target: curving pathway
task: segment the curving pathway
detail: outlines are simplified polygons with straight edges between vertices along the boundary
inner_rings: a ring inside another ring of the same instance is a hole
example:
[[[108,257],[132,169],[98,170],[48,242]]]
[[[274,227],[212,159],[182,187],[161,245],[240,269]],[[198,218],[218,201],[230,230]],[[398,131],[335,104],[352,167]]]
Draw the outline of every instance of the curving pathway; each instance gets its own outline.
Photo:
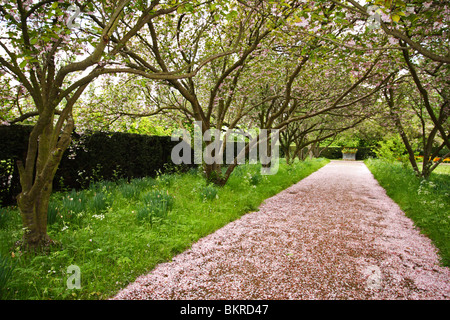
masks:
[[[325,299],[450,299],[450,268],[440,267],[436,250],[431,241],[417,230],[412,222],[386,194],[363,163],[351,161],[333,161],[303,180],[271,198],[261,205],[259,211],[247,214],[210,235],[201,239],[188,250],[178,255],[170,262],[158,265],[152,272],[139,278],[116,295],[113,299],[226,299],[251,300]]]

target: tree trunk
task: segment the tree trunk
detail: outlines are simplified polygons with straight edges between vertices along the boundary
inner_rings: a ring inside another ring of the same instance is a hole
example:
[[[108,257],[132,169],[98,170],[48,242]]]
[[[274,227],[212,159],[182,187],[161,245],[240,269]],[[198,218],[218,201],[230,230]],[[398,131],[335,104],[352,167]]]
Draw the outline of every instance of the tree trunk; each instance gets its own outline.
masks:
[[[204,164],[205,173],[207,181],[212,183],[218,186],[224,186],[226,183],[228,179],[229,175],[223,175],[222,173],[222,169],[220,164]]]
[[[31,197],[25,195],[19,196],[18,205],[21,213],[23,225],[25,229],[23,237],[23,244],[26,249],[35,249],[45,247],[53,243],[47,233],[47,217],[48,207],[51,191],[51,184],[47,184],[47,186],[41,190],[41,192]]]
[[[47,234],[47,217],[49,201],[52,191],[52,183],[63,154],[70,144],[72,131],[74,127],[72,116],[67,117],[67,123],[62,133],[59,124],[54,128],[53,121],[53,115],[50,111],[49,113],[41,115],[29,138],[27,155],[25,165],[18,161],[18,165],[22,190],[17,199],[25,232],[23,236],[23,246],[27,249],[36,249],[44,247],[54,243]]]
[[[290,148],[288,147],[284,149],[286,164],[290,165],[289,164],[291,163],[290,158],[291,160],[290,153]]]
[[[272,165],[271,160],[272,162],[272,153],[271,142],[268,138],[267,140],[263,141],[260,142],[260,147],[263,143],[264,144],[263,149],[260,149],[260,160],[262,164],[262,167],[268,169],[269,167],[270,169]],[[264,150],[262,153],[261,150]]]

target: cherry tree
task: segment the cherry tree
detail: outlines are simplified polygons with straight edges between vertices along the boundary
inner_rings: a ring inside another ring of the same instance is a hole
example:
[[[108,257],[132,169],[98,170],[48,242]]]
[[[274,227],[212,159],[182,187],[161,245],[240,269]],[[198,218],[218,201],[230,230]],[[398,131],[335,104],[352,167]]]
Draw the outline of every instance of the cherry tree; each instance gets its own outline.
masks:
[[[99,131],[136,133],[154,135],[171,135],[178,125],[175,120],[180,117],[174,117],[167,112],[173,108],[165,107],[164,99],[159,99],[156,97],[167,95],[166,88],[148,79],[135,75],[131,75],[125,74],[106,75],[96,81],[89,86],[83,96],[77,103],[74,112],[74,118],[77,124],[76,128],[76,132],[80,134],[87,132]]]
[[[446,108],[449,102],[448,97],[448,88],[444,89],[438,87],[430,92],[426,91],[425,99],[423,95],[417,91],[411,91],[410,88],[414,86],[415,81],[414,76],[407,74],[400,75],[398,72],[396,77],[391,79],[389,86],[384,89],[383,93],[387,107],[387,117],[395,130],[399,134],[406,149],[409,161],[417,176],[428,179],[431,173],[445,158],[450,156],[450,152],[436,160],[440,152],[447,144],[449,133],[446,140],[438,138],[439,129],[435,122],[431,120],[426,108],[431,108],[433,113],[438,115],[436,121],[441,124],[440,127],[448,127],[448,115]],[[416,158],[416,149],[421,149],[423,153],[423,157],[422,168],[419,168]]]
[[[144,24],[155,18],[177,10],[183,3],[176,1],[161,2],[157,0],[146,3],[139,1],[134,3],[123,0],[111,2],[107,1],[65,1],[49,0],[43,1],[19,0],[14,2],[0,1],[0,26],[3,35],[0,40],[0,68],[2,77],[20,92],[29,106],[20,108],[20,121],[35,116],[33,129],[29,137],[28,148],[25,162],[17,162],[22,190],[18,197],[18,204],[21,214],[25,231],[23,239],[24,245],[31,247],[45,246],[53,242],[47,234],[47,214],[49,198],[52,191],[52,181],[63,154],[71,142],[71,135],[74,128],[73,107],[91,81],[103,74],[122,72],[128,72],[127,68],[117,65],[114,58],[125,46],[127,41],[137,34]],[[146,77],[163,78],[175,75],[160,74],[150,75]],[[12,112],[2,110],[1,116],[4,120]],[[121,33],[119,41],[113,43],[111,39]]]
[[[153,21],[147,25],[148,34],[129,43],[124,53],[129,68],[134,68],[137,74],[160,72],[170,73],[187,64],[187,71],[196,75],[187,79],[168,79],[159,81],[156,86],[146,82],[146,89],[153,102],[148,110],[119,111],[118,114],[130,116],[148,116],[158,113],[181,114],[185,119],[202,123],[202,134],[211,129],[247,129],[253,126],[263,129],[284,129],[288,124],[365,102],[380,89],[387,79],[378,72],[372,72],[379,67],[380,55],[370,52],[358,59],[357,55],[340,51],[337,46],[331,48],[315,37],[310,37],[306,30],[326,35],[333,31],[337,35],[340,31],[325,20],[334,8],[325,6],[315,13],[313,4],[300,2],[291,3],[263,1],[245,2],[238,1],[228,3],[218,2],[210,7],[191,7],[192,15],[186,16],[186,8],[174,14],[176,23],[171,24],[164,20]],[[315,70],[328,59],[334,63],[329,70],[345,67],[342,72],[351,75],[346,83],[340,82],[341,86],[320,90],[322,74],[313,74]],[[318,95],[323,94],[322,104],[312,103],[306,107],[302,100],[302,90],[299,79],[303,77],[313,77],[316,82],[313,90]],[[221,163],[205,164],[206,177],[218,184],[224,184],[237,164],[237,156],[234,163],[230,164],[223,175]],[[226,134],[220,147],[215,150],[219,153],[223,151],[228,139]],[[309,73],[302,75],[303,69],[310,64]],[[245,152],[249,153],[250,145],[246,144]],[[214,141],[207,141],[207,147]],[[313,12],[305,16],[303,12]],[[353,64],[348,64],[351,57]]]
[[[401,60],[402,66],[409,71],[414,81],[415,86],[422,98],[425,108],[429,115],[431,120],[437,128],[440,137],[449,149],[448,133],[448,127],[443,126],[441,115],[436,114],[428,100],[429,91],[431,83],[426,84],[432,75],[433,82],[438,84],[441,97],[444,98],[443,113],[448,114],[450,106],[448,106],[448,89],[442,89],[448,86],[450,62],[449,54],[450,50],[450,43],[448,35],[448,29],[450,21],[450,6],[448,2],[420,0],[406,2],[402,1],[368,1],[364,6],[354,0],[342,1],[333,1],[345,14],[354,16],[356,20],[364,22],[365,29],[362,33],[366,36],[362,44],[358,49],[365,49],[369,48],[379,50],[400,51],[401,55],[394,58],[392,63],[397,63]],[[376,48],[367,43],[368,36],[375,38],[384,36],[385,40]],[[428,80],[423,79],[426,73]]]
[[[271,40],[270,35],[283,24],[284,20],[294,12],[296,5],[287,6],[282,2],[278,4],[265,1],[243,2],[213,2],[209,8],[193,6],[184,10],[190,10],[194,13],[188,17],[183,9],[176,13],[176,24],[168,24],[166,20],[147,24],[148,35],[129,45],[130,49],[125,51],[128,56],[128,65],[138,72],[151,72],[160,71],[168,73],[187,64],[187,73],[195,72],[195,77],[184,79],[168,79],[160,82],[171,90],[172,105],[166,103],[164,107],[157,107],[156,112],[175,108],[187,117],[201,124],[202,134],[214,128],[220,130],[226,125],[230,129],[235,128],[241,120],[251,109],[239,102],[235,95],[243,96],[248,90],[240,91],[241,77],[249,74],[247,69],[252,60],[256,59],[259,53],[267,48]],[[205,164],[206,176],[218,184],[224,184],[227,178],[221,176],[221,163]],[[200,66],[205,66],[200,72],[196,72]],[[214,142],[207,140],[207,146]],[[162,97],[167,103],[171,100]],[[165,32],[156,32],[163,29]]]
[[[308,119],[288,124],[285,130],[280,133],[280,144],[283,149],[286,163],[292,163],[295,159],[304,160],[307,156],[314,157],[320,157],[321,152],[331,145],[340,134],[348,130],[356,127],[370,117],[366,114],[357,114],[351,109],[345,112],[339,111],[335,113],[327,113]]]
[[[399,0],[382,0],[368,1],[363,5],[354,0],[331,0],[340,7],[357,14],[359,18],[366,22],[366,26],[370,29],[380,29],[390,37],[390,43],[398,47],[398,41],[402,42],[401,48],[412,52],[415,51],[421,55],[436,62],[444,64],[450,64],[450,59],[449,52],[450,48],[450,44],[448,36],[448,28],[450,20],[450,4],[445,1],[415,0],[406,2]]]

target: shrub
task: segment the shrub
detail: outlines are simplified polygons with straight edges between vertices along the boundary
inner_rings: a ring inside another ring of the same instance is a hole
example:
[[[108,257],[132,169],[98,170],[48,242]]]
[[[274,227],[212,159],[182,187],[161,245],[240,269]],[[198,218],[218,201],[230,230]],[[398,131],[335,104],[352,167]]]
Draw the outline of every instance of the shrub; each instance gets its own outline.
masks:
[[[358,149],[356,148],[348,148],[346,147],[342,149],[342,153],[357,153]]]
[[[406,168],[408,164],[408,156],[404,144],[399,136],[393,136],[395,137],[385,139],[385,140],[380,142],[378,147],[374,151],[378,158],[380,158],[392,163],[400,160]]]

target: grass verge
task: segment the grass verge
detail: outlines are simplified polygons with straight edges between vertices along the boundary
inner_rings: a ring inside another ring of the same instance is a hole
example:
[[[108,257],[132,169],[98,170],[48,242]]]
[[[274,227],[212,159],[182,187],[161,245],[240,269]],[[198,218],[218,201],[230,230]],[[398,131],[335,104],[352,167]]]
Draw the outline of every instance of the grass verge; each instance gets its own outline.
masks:
[[[187,249],[195,242],[248,212],[255,211],[264,199],[274,195],[324,166],[329,160],[317,159],[287,165],[281,162],[277,175],[262,176],[258,165],[242,165],[234,171],[226,186],[220,188],[206,184],[205,180],[196,169],[184,174],[161,175],[154,179],[148,178],[127,181],[95,183],[87,190],[53,194],[49,210],[49,235],[60,244],[47,254],[35,255],[20,252],[13,244],[22,237],[23,232],[18,211],[14,208],[1,209],[0,216],[0,256],[10,261],[5,264],[5,274],[11,276],[1,290],[3,299],[81,299],[85,300],[109,298],[140,275],[148,272],[159,263],[168,261],[175,255]],[[76,289],[76,283],[71,281],[71,266],[79,267],[81,289]],[[14,270],[7,269],[14,265]]]
[[[403,167],[401,163],[391,163],[380,160],[371,159],[364,161],[371,172],[390,197],[398,204],[408,217],[412,219],[421,232],[429,237],[438,249],[441,259],[442,265],[446,266],[450,266],[450,173],[444,165],[439,166],[432,174],[429,180],[425,180],[417,178],[412,169]]]

